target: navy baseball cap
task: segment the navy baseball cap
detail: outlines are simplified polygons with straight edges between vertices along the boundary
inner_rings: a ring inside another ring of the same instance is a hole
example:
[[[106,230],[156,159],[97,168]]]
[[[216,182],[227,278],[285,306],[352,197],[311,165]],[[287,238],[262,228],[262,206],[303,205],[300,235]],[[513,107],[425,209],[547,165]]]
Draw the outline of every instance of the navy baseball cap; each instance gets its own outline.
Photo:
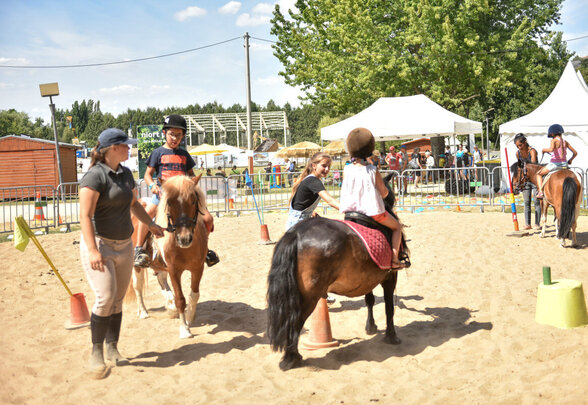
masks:
[[[138,140],[133,138],[129,138],[125,132],[117,128],[108,128],[100,133],[98,140],[100,145],[99,150],[113,145],[120,144],[125,144],[130,145],[137,144]]]

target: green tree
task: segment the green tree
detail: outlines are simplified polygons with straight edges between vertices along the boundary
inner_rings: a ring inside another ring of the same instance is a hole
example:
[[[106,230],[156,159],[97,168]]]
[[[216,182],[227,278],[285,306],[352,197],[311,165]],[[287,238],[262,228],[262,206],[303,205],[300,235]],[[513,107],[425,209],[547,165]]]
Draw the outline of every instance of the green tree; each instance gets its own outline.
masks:
[[[28,114],[11,109],[9,110],[0,110],[0,136],[13,135],[19,135],[23,134],[28,135],[33,135],[33,125],[30,120]]]
[[[289,11],[288,19],[276,5],[271,31],[278,39],[273,52],[283,65],[283,75],[287,84],[301,86],[307,100],[324,108],[330,116],[359,111],[370,105],[379,97],[424,94],[445,107],[462,114],[468,109],[479,114],[491,107],[498,109],[512,100],[520,100],[520,109],[529,112],[556,82],[569,56],[560,34],[548,33],[548,26],[558,22],[562,0],[539,0],[531,2],[524,0],[467,1],[441,0],[434,2],[415,0],[388,1],[378,0],[297,0],[295,11]],[[497,114],[501,119],[518,117],[518,111],[512,111]],[[475,95],[475,100],[467,104],[461,102]],[[484,116],[469,116],[481,120]]]

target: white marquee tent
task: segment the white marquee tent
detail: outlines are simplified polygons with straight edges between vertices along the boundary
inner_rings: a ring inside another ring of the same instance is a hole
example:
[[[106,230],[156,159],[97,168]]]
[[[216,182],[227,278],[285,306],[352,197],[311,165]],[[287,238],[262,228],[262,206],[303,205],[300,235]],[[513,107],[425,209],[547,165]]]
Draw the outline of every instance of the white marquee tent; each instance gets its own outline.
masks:
[[[462,135],[478,133],[482,133],[482,124],[462,117],[445,109],[424,95],[415,95],[406,97],[383,97],[379,99],[366,109],[351,117],[321,129],[321,138],[328,141],[345,139],[350,131],[356,128],[363,127],[369,129],[377,141],[394,140],[420,137],[425,136],[439,136]]]
[[[523,133],[527,137],[528,143],[538,151],[540,160],[542,156],[541,150],[549,146],[549,139],[546,134],[549,126],[556,123],[562,125],[565,132],[563,138],[571,144],[578,153],[578,157],[573,161],[572,166],[581,168],[583,172],[588,169],[588,89],[581,75],[576,73],[570,60],[556,86],[546,100],[531,113],[499,126],[502,165],[506,167],[506,158],[504,148],[507,147],[509,163],[513,164],[516,154],[516,147],[514,143],[514,136],[518,133]],[[543,158],[542,163],[547,163],[551,156],[547,154]]]

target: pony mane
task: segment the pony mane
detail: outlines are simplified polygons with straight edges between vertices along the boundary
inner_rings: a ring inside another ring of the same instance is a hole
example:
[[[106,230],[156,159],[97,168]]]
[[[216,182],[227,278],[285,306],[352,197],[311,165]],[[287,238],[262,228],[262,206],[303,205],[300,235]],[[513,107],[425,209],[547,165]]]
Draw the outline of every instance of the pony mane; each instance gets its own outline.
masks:
[[[202,208],[206,208],[205,194],[190,177],[183,175],[172,177],[165,182],[163,186],[164,192],[161,201],[162,207],[166,207],[168,205],[168,201],[180,199],[184,201],[188,200],[191,196],[196,195],[198,202],[199,210],[202,211]],[[158,210],[158,212],[162,212],[165,210]]]

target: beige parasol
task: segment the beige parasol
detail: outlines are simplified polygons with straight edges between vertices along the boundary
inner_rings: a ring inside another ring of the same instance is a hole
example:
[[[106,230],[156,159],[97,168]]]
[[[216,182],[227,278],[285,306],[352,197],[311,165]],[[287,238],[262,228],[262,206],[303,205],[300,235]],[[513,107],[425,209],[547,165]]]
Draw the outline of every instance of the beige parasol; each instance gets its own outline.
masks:
[[[321,150],[321,147],[313,142],[304,141],[299,143],[286,147],[279,151],[276,156],[283,158],[286,157],[308,157]]]
[[[346,154],[347,152],[345,148],[345,141],[341,140],[337,140],[339,141],[334,141],[328,144],[323,150],[326,154],[327,153],[332,156],[338,156]]]

